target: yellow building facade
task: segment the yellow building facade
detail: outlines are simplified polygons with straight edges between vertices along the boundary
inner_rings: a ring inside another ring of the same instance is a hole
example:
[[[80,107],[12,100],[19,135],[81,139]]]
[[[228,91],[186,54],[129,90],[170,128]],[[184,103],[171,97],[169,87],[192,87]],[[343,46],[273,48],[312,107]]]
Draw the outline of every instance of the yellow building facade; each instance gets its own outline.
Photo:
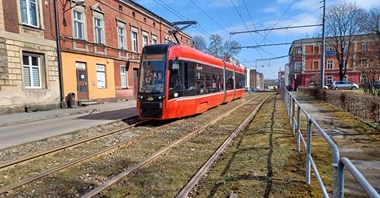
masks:
[[[69,93],[75,93],[75,101],[100,100],[105,100],[115,98],[114,66],[114,62],[112,59],[100,57],[85,55],[74,53],[62,52],[62,73],[64,77],[63,84],[64,96],[68,96]]]

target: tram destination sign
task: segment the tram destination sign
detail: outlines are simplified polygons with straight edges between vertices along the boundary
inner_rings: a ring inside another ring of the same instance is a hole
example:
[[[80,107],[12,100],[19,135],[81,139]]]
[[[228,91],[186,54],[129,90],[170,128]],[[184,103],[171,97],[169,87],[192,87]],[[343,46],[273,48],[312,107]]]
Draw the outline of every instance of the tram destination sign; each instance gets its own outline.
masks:
[[[164,60],[165,56],[164,54],[145,54],[143,58],[145,59],[143,60],[156,61]]]

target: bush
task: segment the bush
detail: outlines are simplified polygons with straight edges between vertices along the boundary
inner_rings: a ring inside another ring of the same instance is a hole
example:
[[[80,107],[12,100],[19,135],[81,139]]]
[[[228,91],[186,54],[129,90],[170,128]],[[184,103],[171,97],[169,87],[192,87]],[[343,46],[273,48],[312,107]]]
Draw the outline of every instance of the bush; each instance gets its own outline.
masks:
[[[309,88],[303,87],[298,89],[299,91],[304,93],[308,95],[324,101],[338,107],[344,111],[349,112],[354,115],[361,118],[370,120],[380,125],[380,98],[372,95],[366,94],[359,94],[352,92],[332,90],[328,90],[315,88]]]

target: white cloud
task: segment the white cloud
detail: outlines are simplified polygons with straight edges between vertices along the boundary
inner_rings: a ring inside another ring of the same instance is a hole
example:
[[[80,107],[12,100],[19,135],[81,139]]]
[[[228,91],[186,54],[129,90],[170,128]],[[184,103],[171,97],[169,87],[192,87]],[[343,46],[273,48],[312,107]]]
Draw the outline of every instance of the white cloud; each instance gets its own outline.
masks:
[[[272,7],[268,7],[262,10],[263,13],[276,13],[277,11],[277,7],[276,9],[273,5]]]
[[[282,3],[289,4],[293,1],[291,0],[276,0],[276,3]]]

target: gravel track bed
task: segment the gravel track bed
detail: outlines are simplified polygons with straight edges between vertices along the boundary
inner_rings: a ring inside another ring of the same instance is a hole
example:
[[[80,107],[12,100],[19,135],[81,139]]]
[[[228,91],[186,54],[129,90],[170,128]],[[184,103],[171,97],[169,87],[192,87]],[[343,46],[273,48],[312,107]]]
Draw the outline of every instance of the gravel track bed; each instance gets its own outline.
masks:
[[[192,118],[185,119],[185,121],[174,126],[169,129],[165,129],[156,133],[148,134],[132,144],[129,144],[125,147],[101,156],[97,158],[52,175],[46,178],[17,189],[13,192],[10,192],[9,196],[24,197],[34,197],[39,195],[43,195],[47,197],[78,197],[84,194],[93,188],[107,180],[111,177],[126,169],[139,161],[180,137],[184,134],[198,127],[203,125],[217,115],[222,114],[221,112],[225,112],[253,97],[253,95],[247,95],[244,99],[236,100],[229,104],[218,107]],[[115,140],[99,141],[99,146],[109,145],[119,141],[120,137]],[[66,136],[67,139],[73,138],[77,134],[71,134],[73,137]],[[58,141],[46,140],[53,144]],[[63,137],[55,137],[54,139],[60,139]],[[94,143],[89,143],[85,145],[91,145]],[[30,150],[40,150],[38,148]],[[16,178],[13,175],[9,177]],[[29,173],[33,172],[32,168]],[[138,134],[132,134],[137,136]]]
[[[239,197],[311,197],[310,190],[304,181],[304,169],[299,167],[304,167],[300,159],[302,154],[295,151],[295,145],[294,138],[291,134],[290,126],[286,114],[284,104],[279,95],[267,101],[246,129],[240,133],[231,146],[226,151],[224,155],[213,167],[198,185],[197,189],[192,192],[191,197],[227,197],[231,195],[235,195]]]
[[[115,187],[99,196],[112,197],[174,197],[188,181],[192,176],[208,159],[233,131],[257,106],[264,97],[262,95],[259,99],[255,100],[235,111],[229,115],[199,134],[195,135],[174,148],[149,164],[148,165],[131,176],[121,181]]]

